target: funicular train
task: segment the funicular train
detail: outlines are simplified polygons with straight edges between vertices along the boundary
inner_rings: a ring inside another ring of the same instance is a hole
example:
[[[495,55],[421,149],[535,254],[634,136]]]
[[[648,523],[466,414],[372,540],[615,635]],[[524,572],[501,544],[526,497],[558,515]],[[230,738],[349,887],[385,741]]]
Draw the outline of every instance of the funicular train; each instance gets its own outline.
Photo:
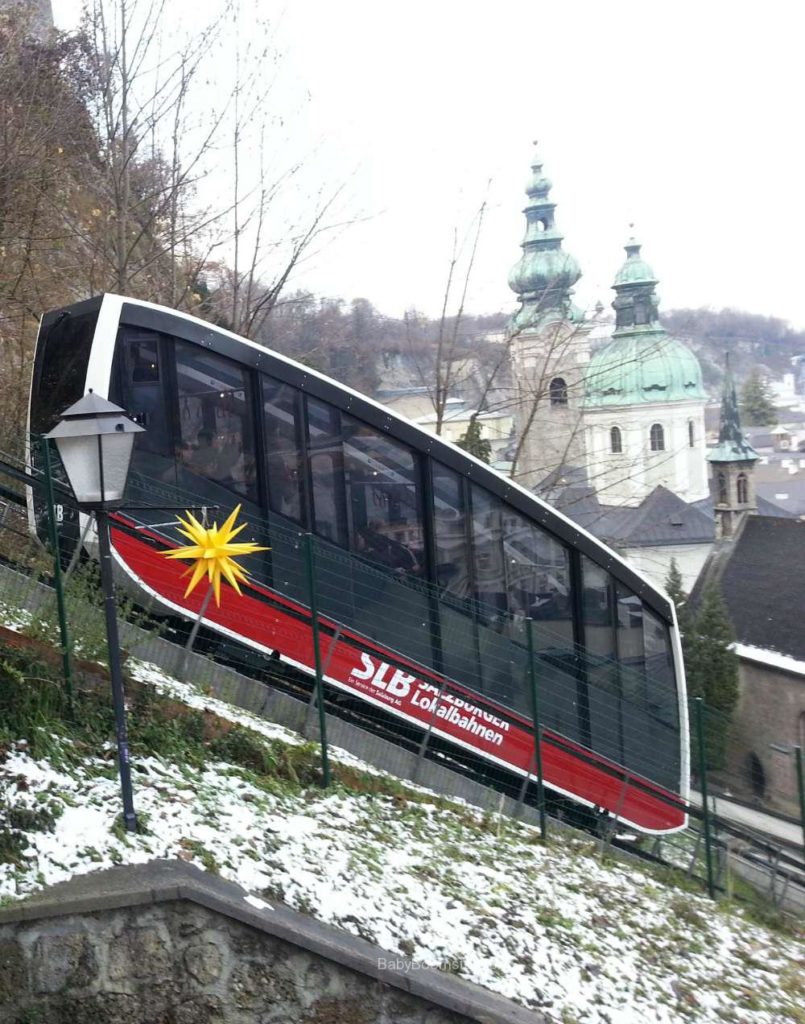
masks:
[[[30,430],[35,436],[51,429],[64,409],[90,390],[119,404],[146,429],[137,438],[129,487],[130,503],[141,510],[115,514],[111,539],[119,572],[168,612],[195,618],[201,609],[202,587],[185,599],[181,573],[159,553],[182,542],[165,507],[215,505],[222,516],[240,503],[252,538],[271,549],[250,561],[251,586],[205,608],[203,621],[210,629],[310,674],[314,664],[309,592],[305,569],[303,535],[315,537],[317,602],[327,686],[367,703],[373,710],[522,779],[535,777],[531,680],[537,681],[544,785],[587,806],[601,809],[647,833],[668,832],[686,825],[688,742],[684,674],[674,610],[667,597],[602,544],[535,496],[479,461],[350,389],[270,350],[196,318],[140,301],[107,294],[45,314],[40,327],[31,393]],[[534,658],[529,665],[526,625],[530,619]]]

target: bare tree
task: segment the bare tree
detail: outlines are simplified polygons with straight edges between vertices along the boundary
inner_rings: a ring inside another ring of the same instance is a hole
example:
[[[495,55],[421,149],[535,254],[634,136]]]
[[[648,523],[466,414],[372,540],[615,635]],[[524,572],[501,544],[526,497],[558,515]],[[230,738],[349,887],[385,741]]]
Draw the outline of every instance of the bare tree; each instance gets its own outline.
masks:
[[[409,354],[413,359],[417,375],[429,395],[436,417],[434,430],[438,436],[442,433],[448,401],[455,391],[467,378],[467,366],[461,367],[459,344],[467,297],[480,239],[487,203],[484,199],[460,245],[457,229],[453,233],[453,244],[434,347],[415,345],[411,321],[407,318]],[[449,309],[462,256],[468,244],[469,252],[461,283],[461,290],[456,312],[450,316]]]
[[[177,26],[172,6],[165,0],[86,0],[82,56],[83,98],[97,138],[97,157],[85,167],[85,189],[95,197],[90,219],[68,209],[61,210],[66,229],[80,242],[85,256],[80,280],[86,293],[112,289],[208,315],[230,328],[254,338],[287,284],[294,269],[331,224],[338,188],[307,201],[295,222],[278,215],[305,168],[303,156],[278,169],[266,157],[283,149],[277,134],[283,118],[272,107],[273,72],[282,62],[273,45],[271,25],[259,16],[259,6],[249,13],[248,30],[241,35],[240,8],[248,0],[226,0],[210,23],[188,34],[169,33],[164,25]],[[215,66],[218,87],[213,95],[203,71]],[[220,186],[232,179],[231,195]],[[234,73],[226,80],[234,52]]]
[[[74,210],[77,216],[90,216],[81,194],[88,154],[93,151],[93,132],[81,101],[79,77],[76,73],[81,51],[74,41],[61,38],[37,39],[22,8],[4,12],[0,20],[0,272],[0,434],[4,448],[14,448],[22,442],[31,352],[41,309],[76,295],[72,288],[81,252],[57,208]]]
[[[222,213],[196,205],[196,184],[209,170],[214,141],[225,115],[227,103],[201,120],[198,112],[190,113],[193,91],[231,10],[227,2],[213,21],[193,34],[167,46],[162,27],[168,9],[166,0],[88,0],[83,23],[85,46],[86,102],[97,133],[99,156],[90,185],[101,199],[100,215],[89,231],[78,221],[70,226],[83,238],[92,257],[88,274],[90,291],[108,288],[174,304],[186,304],[188,281],[198,269],[198,254],[209,246],[205,233]]]

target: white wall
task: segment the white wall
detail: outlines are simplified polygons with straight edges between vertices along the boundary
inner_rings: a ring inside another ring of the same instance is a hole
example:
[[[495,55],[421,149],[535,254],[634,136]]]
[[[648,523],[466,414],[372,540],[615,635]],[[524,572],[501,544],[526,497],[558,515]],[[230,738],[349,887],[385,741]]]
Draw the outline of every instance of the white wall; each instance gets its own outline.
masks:
[[[636,506],[658,485],[664,485],[688,503],[708,496],[704,417],[704,402],[648,403],[628,406],[586,409],[584,414],[587,443],[589,476],[602,504]],[[652,453],[650,446],[650,428],[653,423],[662,424],[665,440],[665,450]],[[612,453],[610,431],[615,425],[621,430],[623,452],[619,454]],[[693,421],[694,445],[690,447],[688,423]]]
[[[512,341],[511,356],[516,404],[516,429],[518,435],[525,434],[516,470],[516,480],[527,487],[532,487],[561,464],[581,465],[585,459],[583,417],[584,376],[590,353],[588,336],[592,323],[575,325],[567,321],[550,323],[537,332],[524,332]],[[560,376],[567,386],[567,405],[551,405],[549,390],[550,380]]]
[[[712,544],[691,544],[689,545],[672,545],[657,547],[624,548],[619,551],[636,569],[645,575],[658,586],[664,589],[670,569],[672,557],[676,560],[683,582],[683,588],[686,593],[690,593],[707,557],[711,550]]]

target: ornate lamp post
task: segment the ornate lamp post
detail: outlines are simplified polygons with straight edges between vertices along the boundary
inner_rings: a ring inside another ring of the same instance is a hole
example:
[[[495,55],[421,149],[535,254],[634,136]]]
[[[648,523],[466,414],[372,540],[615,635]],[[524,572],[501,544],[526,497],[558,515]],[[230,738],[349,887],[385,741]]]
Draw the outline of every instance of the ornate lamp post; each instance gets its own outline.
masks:
[[[64,411],[60,421],[46,437],[54,440],[79,508],[95,514],[97,528],[109,658],[109,665],[117,739],[118,765],[122,792],[125,829],[136,832],[137,823],[133,801],[121,663],[113,580],[108,513],[121,505],[132,456],[135,434],[144,429],[126,416],[122,409],[91,392]]]

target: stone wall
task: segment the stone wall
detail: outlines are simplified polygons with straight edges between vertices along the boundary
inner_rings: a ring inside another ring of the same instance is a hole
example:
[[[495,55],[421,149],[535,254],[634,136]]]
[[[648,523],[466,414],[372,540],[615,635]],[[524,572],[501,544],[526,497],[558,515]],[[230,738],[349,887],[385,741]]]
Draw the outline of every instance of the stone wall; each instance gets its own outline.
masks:
[[[426,968],[286,908],[255,900],[238,887],[177,861],[157,861],[147,865],[116,869],[74,879],[27,901],[0,909],[0,1024],[193,1024],[528,1024],[544,1024],[544,1018],[451,975]]]
[[[792,753],[786,754],[779,750],[805,744],[805,676],[740,657],[739,666],[739,701],[732,717],[728,770],[728,780],[731,790],[740,797],[756,801],[772,810],[799,817],[799,808],[795,761]]]

